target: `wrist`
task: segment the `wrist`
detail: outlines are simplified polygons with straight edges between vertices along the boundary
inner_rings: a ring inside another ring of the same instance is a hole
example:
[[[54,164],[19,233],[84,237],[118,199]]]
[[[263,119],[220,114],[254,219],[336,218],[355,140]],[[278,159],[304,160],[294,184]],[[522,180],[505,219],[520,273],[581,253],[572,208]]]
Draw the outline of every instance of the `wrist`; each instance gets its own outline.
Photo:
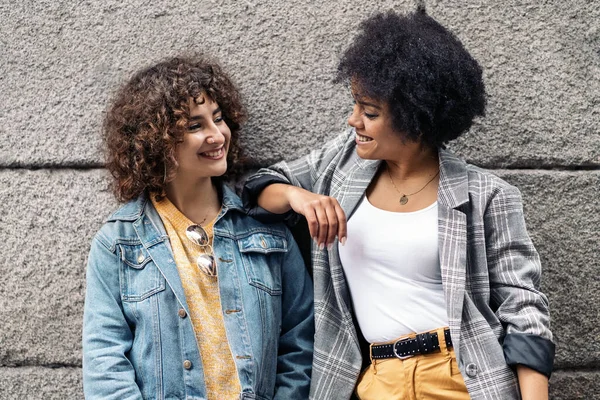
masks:
[[[258,197],[257,202],[258,205],[268,211],[275,214],[283,214],[291,209],[291,200],[293,195],[287,193],[293,191],[289,189],[294,189],[294,186],[287,184],[279,183],[275,183],[268,186],[262,191]]]
[[[282,194],[285,199],[290,207],[291,209],[291,204],[293,199],[297,197],[303,189],[300,188],[290,184],[282,184],[283,188],[282,189]]]

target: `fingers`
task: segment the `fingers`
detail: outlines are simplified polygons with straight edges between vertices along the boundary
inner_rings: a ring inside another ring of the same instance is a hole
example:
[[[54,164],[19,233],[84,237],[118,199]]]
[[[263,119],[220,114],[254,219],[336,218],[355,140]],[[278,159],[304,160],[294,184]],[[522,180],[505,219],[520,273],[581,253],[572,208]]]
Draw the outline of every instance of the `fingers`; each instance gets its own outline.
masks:
[[[289,198],[290,205],[293,210],[303,215],[306,219],[311,237],[314,239],[318,247],[322,249],[326,246],[332,245],[337,235],[341,243],[345,243],[347,232],[346,218],[343,210],[336,199],[328,196],[320,195],[302,189],[296,191]]]
[[[322,249],[326,246],[332,245],[337,235],[341,240],[346,237],[346,220],[344,212],[336,199],[326,196],[322,196],[317,200],[311,202],[311,207],[316,221],[313,223],[309,223],[309,230],[314,233],[313,237],[319,247]],[[312,231],[310,225],[312,225]],[[341,234],[344,236],[339,236]]]
[[[347,223],[345,214],[343,210],[336,200],[335,214],[336,213],[338,222],[337,233],[338,238],[341,244],[344,245],[346,241],[347,235]]]
[[[316,241],[319,229],[319,223],[314,209],[307,207],[307,209],[302,214],[305,216],[309,230],[311,238]]]
[[[328,221],[329,221],[328,226],[328,231],[325,240],[326,245],[329,246],[333,243],[338,232],[339,220],[338,215],[336,211],[336,204],[332,204],[325,209]]]
[[[319,201],[315,208],[315,213],[317,217],[318,223],[318,232],[316,237],[316,241],[320,249],[323,249],[327,243],[327,239],[330,222],[327,215],[326,206]]]

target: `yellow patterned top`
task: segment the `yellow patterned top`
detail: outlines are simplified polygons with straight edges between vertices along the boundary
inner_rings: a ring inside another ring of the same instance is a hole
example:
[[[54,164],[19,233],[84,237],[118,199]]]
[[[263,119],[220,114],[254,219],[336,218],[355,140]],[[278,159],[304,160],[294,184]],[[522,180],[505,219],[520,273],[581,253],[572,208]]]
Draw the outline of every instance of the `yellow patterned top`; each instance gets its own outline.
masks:
[[[185,232],[188,227],[194,223],[179,211],[166,197],[159,202],[155,201],[154,196],[150,196],[153,204],[161,218],[166,229],[173,251],[175,261],[184,291],[203,364],[207,397],[210,400],[238,399],[241,389],[236,367],[226,336],[217,276],[209,276],[201,271],[195,261],[199,255],[203,253],[203,249],[188,239]],[[209,225],[204,227],[212,244],[214,220]]]

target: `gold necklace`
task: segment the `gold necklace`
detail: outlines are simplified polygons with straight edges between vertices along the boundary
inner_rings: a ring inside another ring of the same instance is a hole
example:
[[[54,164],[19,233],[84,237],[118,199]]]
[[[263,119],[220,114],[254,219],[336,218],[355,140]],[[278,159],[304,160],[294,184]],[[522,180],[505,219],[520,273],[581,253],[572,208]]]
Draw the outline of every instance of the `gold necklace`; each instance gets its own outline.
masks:
[[[395,184],[390,172],[389,167],[385,166],[388,173],[388,175],[392,184],[395,189],[401,196],[399,200],[400,205],[404,205],[408,203],[408,197],[412,196],[419,193],[420,192],[426,187],[437,177],[439,173],[439,168],[436,173],[422,188],[415,192],[414,193],[406,194],[400,191]]]

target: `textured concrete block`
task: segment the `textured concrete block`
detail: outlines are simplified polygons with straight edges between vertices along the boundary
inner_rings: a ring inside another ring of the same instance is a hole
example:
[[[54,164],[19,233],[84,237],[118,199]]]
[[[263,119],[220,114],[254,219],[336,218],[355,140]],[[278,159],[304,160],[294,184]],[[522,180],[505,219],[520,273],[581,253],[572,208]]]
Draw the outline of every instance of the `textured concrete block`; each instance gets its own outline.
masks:
[[[389,9],[413,11],[416,0],[306,2],[211,0],[192,2],[93,0],[81,3],[24,0],[20,2],[0,2],[0,167],[17,169],[0,171],[0,198],[5,210],[0,216],[1,273],[0,298],[0,399],[81,399],[81,322],[85,281],[85,262],[91,237],[116,204],[108,190],[105,170],[85,168],[101,166],[100,123],[111,93],[136,70],[159,59],[184,52],[205,51],[219,58],[242,90],[251,117],[241,140],[258,165],[298,157],[342,131],[351,105],[349,90],[331,83],[339,56],[363,18],[375,12]],[[551,399],[600,399],[599,373],[600,359],[600,283],[598,279],[600,240],[600,171],[513,170],[517,167],[587,167],[600,165],[600,10],[595,1],[571,0],[549,2],[432,0],[424,2],[430,14],[453,30],[483,66],[489,98],[488,114],[451,147],[470,161],[489,168],[513,168],[496,172],[522,190],[529,229],[544,266],[543,288],[550,298],[557,349],[556,371],[551,379]],[[58,170],[34,170],[51,165]]]
[[[79,170],[36,171],[20,170],[2,170],[0,174],[0,200],[4,208],[0,221],[0,255],[0,274],[3,280],[0,289],[0,365],[51,365],[56,364],[81,365],[81,330],[84,293],[85,264],[91,238],[116,204],[108,190],[104,170],[83,171]]]
[[[541,258],[543,269],[543,291],[548,295],[551,307],[552,329],[556,336],[557,354],[555,366],[559,368],[596,367],[600,364],[600,293],[600,278],[598,280],[600,243],[600,171],[591,172],[523,171],[498,171],[500,176],[519,187],[523,196],[525,213],[529,231]]]
[[[101,116],[111,92],[134,71],[161,58],[191,51],[206,51],[216,56],[228,67],[243,90],[252,120],[246,129],[250,150],[259,150],[259,159],[273,160],[314,146],[325,135],[333,116],[342,117],[350,104],[348,93],[330,83],[339,51],[357,21],[377,9],[388,9],[394,6],[409,9],[413,7],[413,1],[381,1],[376,4],[349,2],[299,2],[208,0],[200,3],[188,0],[178,2],[130,0],[126,2],[93,0],[86,3],[25,1],[2,6],[3,23],[0,27],[3,55],[0,60],[0,100],[7,109],[0,111],[0,127],[3,139],[0,143],[0,165],[97,164],[101,163],[99,133]]]
[[[495,168],[508,165],[530,166],[551,165],[600,165],[600,64],[600,8],[596,1],[576,0],[541,2],[525,2],[514,0],[466,2],[457,0],[431,0],[426,2],[430,14],[454,31],[483,66],[488,94],[488,115],[474,127],[470,133],[458,142],[457,149],[473,162]]]
[[[600,372],[596,371],[557,371],[552,376],[550,382],[550,391],[549,396],[550,400],[590,400],[600,398]]]
[[[111,91],[135,70],[158,59],[186,51],[208,50],[225,64],[241,87],[251,115],[243,139],[250,153],[261,163],[299,156],[336,134],[344,125],[351,103],[348,90],[331,82],[339,56],[363,18],[375,12],[391,9],[406,11],[415,9],[415,0],[356,2],[348,0],[328,2],[310,0],[305,2],[209,0],[200,3],[187,0],[176,2],[110,1],[69,2],[35,2],[31,0],[2,5],[0,76],[0,100],[5,107],[0,111],[0,166],[100,165],[100,120]],[[599,8],[592,1],[572,0],[525,6],[514,0],[476,2],[426,1],[430,13],[453,29],[484,66],[490,97],[489,113],[457,147],[463,155],[483,166],[600,164],[599,112],[600,96],[598,44]]]
[[[56,368],[34,367],[24,367],[22,368],[0,368],[0,400],[12,400],[17,399],[38,400],[68,400],[83,399],[81,368]]]

